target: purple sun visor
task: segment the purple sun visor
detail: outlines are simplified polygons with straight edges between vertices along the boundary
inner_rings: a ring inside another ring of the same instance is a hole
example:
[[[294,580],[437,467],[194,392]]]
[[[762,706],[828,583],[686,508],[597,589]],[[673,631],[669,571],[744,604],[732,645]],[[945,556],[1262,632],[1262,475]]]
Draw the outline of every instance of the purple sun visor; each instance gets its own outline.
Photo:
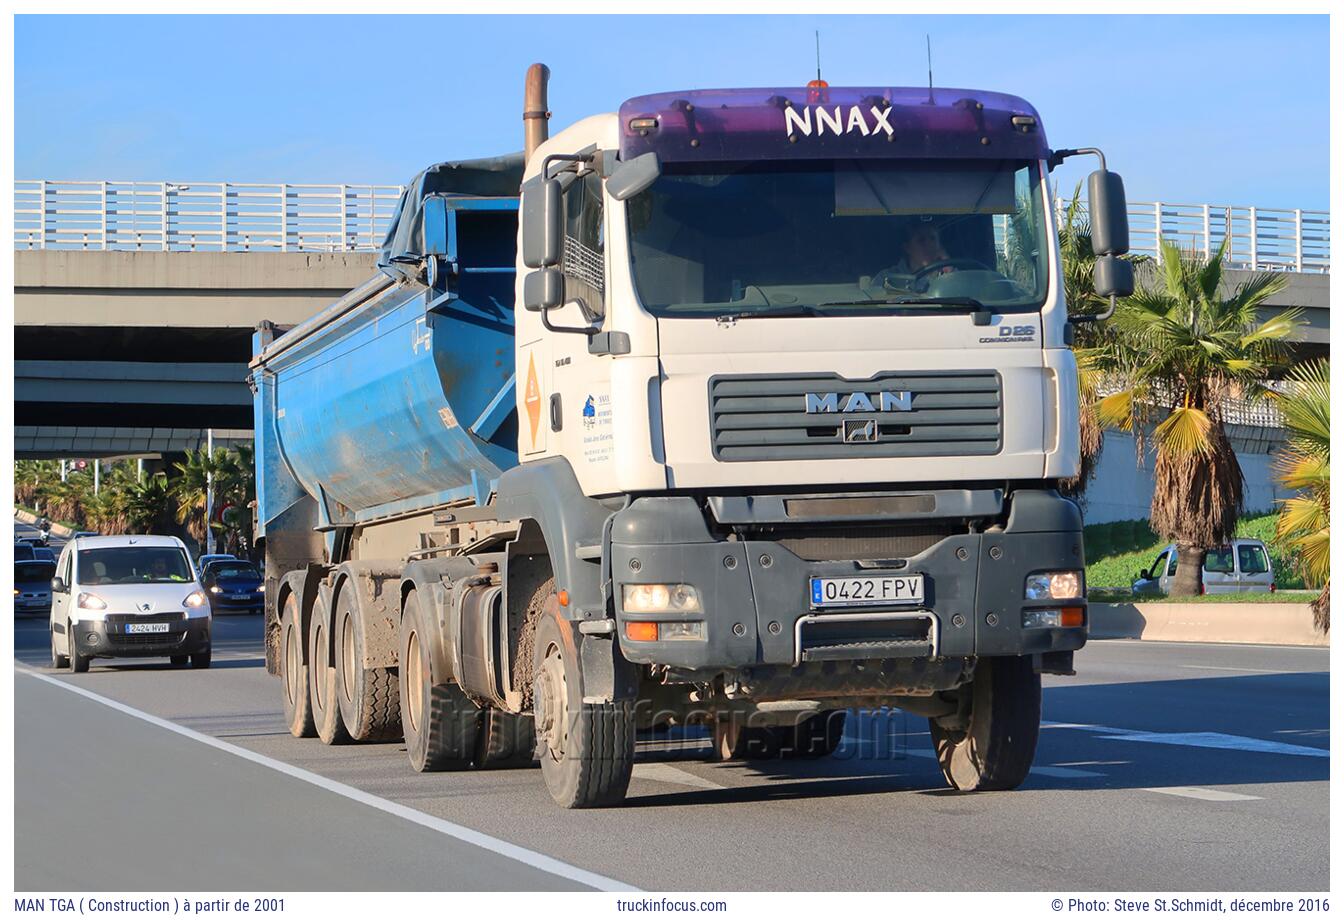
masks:
[[[664,162],[820,158],[959,158],[1042,159],[1050,153],[1039,117],[1032,106],[1018,97],[976,90],[911,88],[808,87],[785,89],[700,90],[642,96],[628,100],[619,109],[622,160],[655,151]]]

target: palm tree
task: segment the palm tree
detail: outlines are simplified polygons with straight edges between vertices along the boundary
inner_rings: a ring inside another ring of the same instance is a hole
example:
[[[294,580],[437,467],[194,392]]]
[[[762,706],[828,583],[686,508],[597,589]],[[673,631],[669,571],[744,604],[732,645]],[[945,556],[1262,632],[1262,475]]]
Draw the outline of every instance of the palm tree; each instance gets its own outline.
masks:
[[[176,513],[177,523],[186,525],[188,534],[199,543],[205,538],[205,510],[209,483],[214,467],[213,460],[204,449],[187,449],[184,461],[173,463],[178,475],[171,480],[170,489],[177,504]]]
[[[1162,241],[1157,284],[1144,285],[1116,312],[1115,333],[1086,351],[1086,359],[1118,384],[1119,390],[1097,403],[1101,423],[1135,433],[1141,444],[1149,425],[1156,452],[1150,527],[1178,545],[1179,563],[1171,594],[1190,595],[1198,592],[1204,551],[1232,537],[1243,500],[1244,480],[1221,415],[1228,397],[1258,398],[1263,392],[1263,380],[1286,358],[1286,344],[1297,328],[1298,311],[1283,311],[1261,324],[1254,312],[1287,284],[1283,275],[1259,274],[1237,286],[1228,297],[1220,294],[1226,240],[1212,258],[1183,254],[1170,242]]]
[[[175,518],[176,504],[173,495],[169,489],[166,475],[160,472],[147,477],[142,481],[134,482],[128,490],[124,500],[129,529],[138,533],[161,533],[170,531]]]
[[[1294,387],[1285,393],[1276,393],[1275,398],[1291,436],[1277,463],[1280,481],[1288,488],[1298,490],[1298,495],[1284,501],[1277,523],[1277,539],[1298,559],[1303,575],[1309,586],[1323,588],[1312,607],[1318,629],[1329,631],[1330,443],[1329,360],[1317,360],[1294,368],[1286,377]]]

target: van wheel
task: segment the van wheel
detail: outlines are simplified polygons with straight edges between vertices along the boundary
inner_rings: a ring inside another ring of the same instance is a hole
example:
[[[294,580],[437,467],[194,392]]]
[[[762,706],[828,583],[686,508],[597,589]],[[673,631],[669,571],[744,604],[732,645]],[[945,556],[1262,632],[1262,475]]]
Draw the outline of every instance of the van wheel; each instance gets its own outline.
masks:
[[[1041,679],[1034,669],[1031,656],[982,658],[978,663],[973,681],[961,689],[962,700],[957,717],[928,720],[935,751],[945,779],[953,787],[962,791],[988,791],[1014,789],[1026,779],[1033,761],[1039,733],[1041,713]]]
[[[59,654],[56,650],[55,630],[49,624],[49,632],[50,652],[51,656],[50,665],[52,669],[64,669],[69,667],[69,659],[67,655]]]
[[[436,671],[430,644],[434,633],[425,626],[427,617],[421,614],[417,590],[407,595],[400,628],[398,681],[400,717],[409,760],[417,773],[465,769],[470,766],[476,742],[480,712],[458,687]]]
[[[558,618],[558,600],[552,594],[536,630],[534,649],[534,710],[543,778],[553,799],[564,808],[581,808],[619,804],[626,795],[634,760],[635,722],[632,703],[620,700],[600,703],[584,702],[573,633]]]
[[[319,596],[314,602],[309,629],[309,665],[310,703],[316,732],[320,740],[329,745],[344,744],[351,740],[341,718],[339,707],[336,702],[336,676],[330,660],[329,645],[329,618],[324,600]]]
[[[280,628],[280,672],[284,713],[289,731],[295,737],[313,737],[316,733],[310,701],[309,668],[304,661],[304,640],[299,612],[298,596],[291,592],[287,598],[283,607]]]
[[[79,653],[76,637],[71,623],[67,621],[66,628],[67,643],[69,651],[68,661],[70,671],[77,674],[86,673],[89,669],[92,656],[87,656]]]
[[[208,649],[203,652],[195,653],[190,656],[190,664],[193,669],[206,669],[210,668],[212,660],[212,651]]]
[[[346,582],[338,596],[334,621],[336,692],[335,697],[344,723],[352,739],[356,741],[391,741],[401,739],[398,675],[395,669],[382,667],[366,669],[362,666],[363,648],[362,632],[357,621],[358,613],[350,596],[358,587],[352,582]]]
[[[189,655],[174,655],[170,657],[170,664],[175,667],[183,667],[187,665],[189,661]]]

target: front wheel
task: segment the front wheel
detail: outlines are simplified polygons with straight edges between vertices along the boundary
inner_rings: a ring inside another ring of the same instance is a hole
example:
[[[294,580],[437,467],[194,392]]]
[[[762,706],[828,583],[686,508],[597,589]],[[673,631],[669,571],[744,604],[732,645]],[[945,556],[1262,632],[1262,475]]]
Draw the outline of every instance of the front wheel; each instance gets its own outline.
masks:
[[[206,669],[210,668],[212,660],[212,653],[210,649],[206,649],[205,651],[198,653],[191,654],[190,659],[190,664],[193,669]]]
[[[553,800],[565,808],[582,808],[618,804],[626,795],[634,761],[635,723],[633,707],[628,701],[585,702],[573,634],[563,629],[558,614],[558,600],[552,595],[537,627],[534,648],[534,708],[542,775]]]
[[[69,665],[69,656],[58,653],[56,649],[55,630],[49,626],[49,635],[51,659],[50,664],[51,668],[58,670],[67,668]]]
[[[1041,681],[1029,656],[980,659],[973,681],[961,689],[961,706],[955,716],[929,720],[930,731],[939,764],[948,783],[960,791],[988,791],[1014,789],[1026,779],[1033,761],[1039,733],[1041,714]]]
[[[67,622],[66,627],[67,644],[69,652],[68,658],[69,668],[72,673],[87,673],[93,656],[81,655],[78,649],[77,641],[72,623]]]

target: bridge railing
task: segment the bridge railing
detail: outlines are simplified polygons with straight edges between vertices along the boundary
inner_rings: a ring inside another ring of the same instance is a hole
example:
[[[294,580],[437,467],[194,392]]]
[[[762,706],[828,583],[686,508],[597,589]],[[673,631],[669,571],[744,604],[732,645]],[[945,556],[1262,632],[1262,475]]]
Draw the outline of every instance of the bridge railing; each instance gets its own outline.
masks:
[[[402,186],[19,180],[15,184],[15,242],[18,249],[206,251],[352,251],[377,249],[381,244],[402,191]]]
[[[392,218],[403,186],[18,180],[15,184],[15,242],[18,249],[152,250],[171,251],[356,251],[378,249]],[[1161,202],[1134,202],[1129,205],[1132,250],[1155,255],[1161,240],[1171,240],[1183,249],[1211,255],[1225,239],[1228,243],[1226,257],[1231,267],[1275,271],[1328,272],[1330,257],[1329,212]]]

